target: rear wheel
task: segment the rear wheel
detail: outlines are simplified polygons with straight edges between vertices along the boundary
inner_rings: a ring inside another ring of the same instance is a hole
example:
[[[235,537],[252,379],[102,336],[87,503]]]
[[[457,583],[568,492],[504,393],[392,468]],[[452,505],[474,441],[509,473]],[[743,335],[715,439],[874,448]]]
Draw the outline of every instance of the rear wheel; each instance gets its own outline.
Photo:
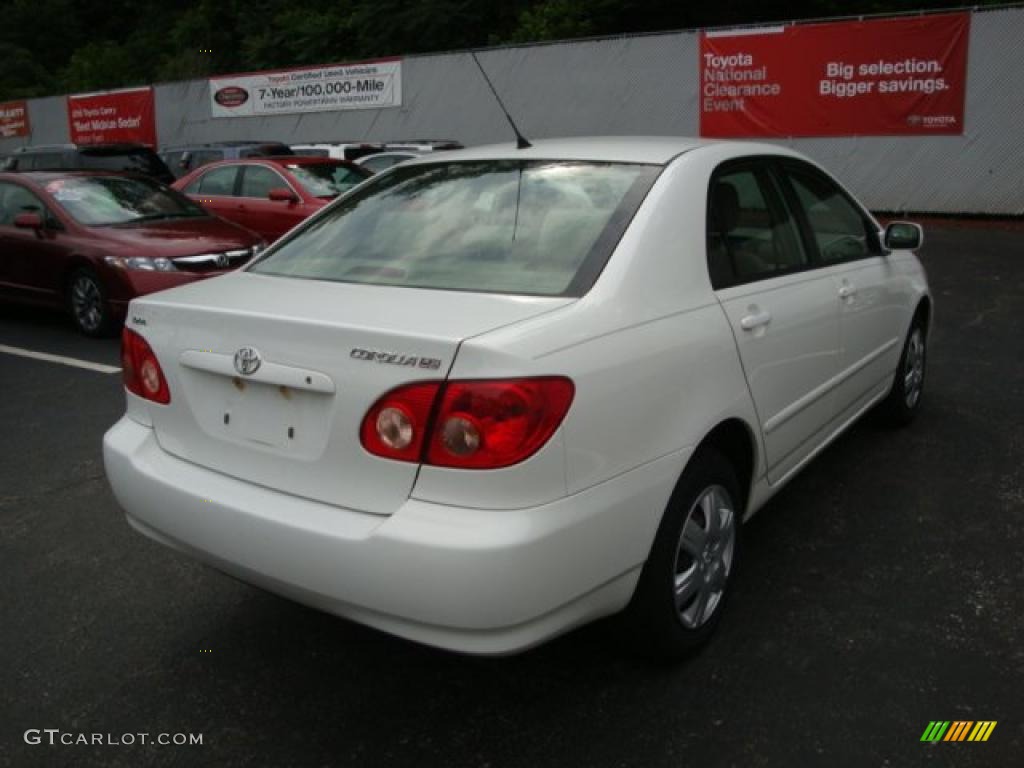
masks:
[[[889,422],[897,426],[906,425],[913,421],[920,409],[923,393],[926,365],[926,336],[923,323],[920,318],[915,318],[907,337],[900,359],[891,391],[883,404],[883,411]]]
[[[735,472],[729,462],[716,450],[703,450],[688,466],[674,491],[660,525],[649,558],[645,564],[632,601],[623,618],[632,643],[646,655],[669,660],[680,658],[695,650],[709,639],[720,619],[733,579],[739,554],[742,511],[739,506],[741,496]]]
[[[77,327],[83,334],[94,337],[109,335],[112,329],[111,314],[106,297],[106,293],[100,280],[92,270],[83,268],[77,270],[72,274],[68,284],[68,304],[71,315]]]

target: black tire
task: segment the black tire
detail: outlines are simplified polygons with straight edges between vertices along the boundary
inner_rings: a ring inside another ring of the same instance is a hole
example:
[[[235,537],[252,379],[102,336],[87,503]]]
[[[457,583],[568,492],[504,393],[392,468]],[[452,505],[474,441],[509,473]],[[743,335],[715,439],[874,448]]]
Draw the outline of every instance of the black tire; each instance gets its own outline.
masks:
[[[107,293],[101,281],[92,269],[79,268],[70,275],[67,285],[67,307],[73,321],[80,332],[87,336],[94,337],[109,336],[114,331],[111,311],[107,299]]]
[[[882,404],[881,411],[887,422],[893,426],[907,426],[916,418],[921,406],[924,390],[927,356],[927,337],[925,325],[919,316],[915,318],[907,335],[890,392]]]
[[[739,558],[742,521],[742,497],[735,471],[729,461],[717,451],[703,448],[684,471],[670,499],[630,604],[621,618],[627,641],[644,656],[663,661],[674,661],[686,657],[707,642],[718,624],[733,582]],[[731,534],[725,533],[726,525],[721,525],[722,536],[716,554],[701,543],[694,548],[704,552],[705,557],[693,557],[683,548],[693,546],[693,536],[684,544],[682,537],[685,525],[691,523],[691,530],[704,532],[706,541],[713,539],[705,510],[716,507],[727,507],[731,516]],[[680,592],[683,596],[677,607],[676,584],[684,585]],[[701,590],[686,598],[686,585]],[[714,494],[720,494],[725,504],[717,503]],[[697,602],[706,599],[703,611]],[[717,597],[712,593],[720,587]]]

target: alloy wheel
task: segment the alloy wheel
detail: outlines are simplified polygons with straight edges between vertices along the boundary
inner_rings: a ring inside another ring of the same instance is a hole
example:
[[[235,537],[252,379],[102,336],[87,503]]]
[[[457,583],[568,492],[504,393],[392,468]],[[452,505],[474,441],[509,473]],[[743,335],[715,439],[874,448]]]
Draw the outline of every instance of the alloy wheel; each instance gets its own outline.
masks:
[[[737,515],[728,491],[719,484],[707,488],[700,494],[688,513],[676,549],[674,581],[674,591],[676,610],[681,623],[688,629],[695,629],[704,625],[714,614],[723,596],[732,569],[736,543]]]
[[[908,409],[913,409],[920,398],[923,386],[925,359],[925,345],[923,331],[919,328],[914,328],[908,341],[906,358],[903,372],[904,382],[904,399]]]
[[[72,310],[78,323],[82,329],[88,332],[94,332],[99,329],[103,321],[103,299],[99,286],[93,278],[86,274],[79,274],[73,280],[70,292]]]

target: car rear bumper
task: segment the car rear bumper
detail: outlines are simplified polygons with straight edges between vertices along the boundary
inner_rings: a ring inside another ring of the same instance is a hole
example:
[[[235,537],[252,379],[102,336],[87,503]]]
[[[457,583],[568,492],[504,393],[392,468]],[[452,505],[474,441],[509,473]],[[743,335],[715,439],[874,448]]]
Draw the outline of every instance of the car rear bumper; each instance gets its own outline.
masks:
[[[501,654],[523,650],[589,620],[618,611],[629,601],[667,499],[686,457],[675,453],[580,493],[543,506],[509,511],[467,509],[409,499],[395,514],[385,517],[336,507],[257,486],[178,459],[162,450],[152,429],[125,417],[106,433],[103,454],[109,481],[131,525],[151,538],[185,552],[239,578],[295,600],[419,642],[468,653]]]

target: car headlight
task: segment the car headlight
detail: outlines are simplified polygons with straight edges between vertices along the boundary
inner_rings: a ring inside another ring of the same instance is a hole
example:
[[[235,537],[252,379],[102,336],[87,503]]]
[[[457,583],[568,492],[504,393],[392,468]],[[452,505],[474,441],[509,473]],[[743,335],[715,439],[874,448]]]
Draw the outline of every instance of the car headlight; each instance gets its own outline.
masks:
[[[172,260],[164,257],[122,257],[106,256],[104,259],[105,263],[115,268],[142,271],[156,271],[165,272],[178,271]]]

